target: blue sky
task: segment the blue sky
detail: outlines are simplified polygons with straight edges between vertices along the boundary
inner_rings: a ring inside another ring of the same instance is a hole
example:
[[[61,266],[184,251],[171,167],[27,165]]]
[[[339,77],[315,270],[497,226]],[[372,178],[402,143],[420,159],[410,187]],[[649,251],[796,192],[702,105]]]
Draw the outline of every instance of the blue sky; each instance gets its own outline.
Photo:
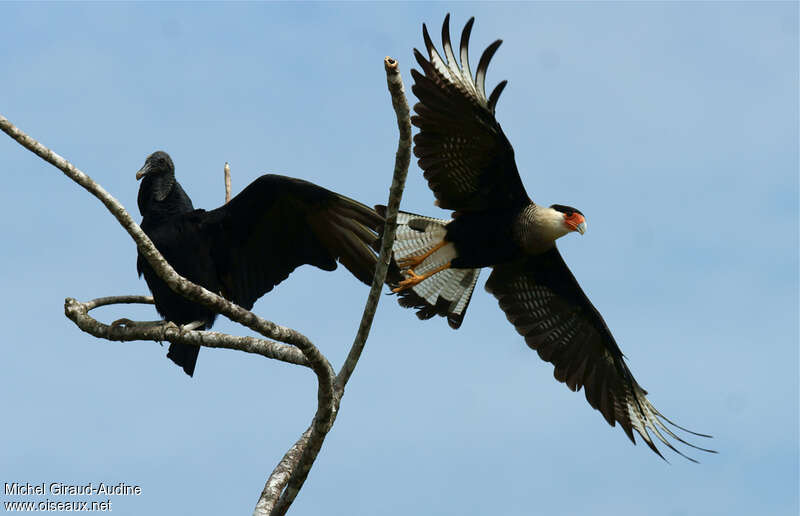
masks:
[[[235,192],[264,172],[300,176],[370,204],[386,202],[398,135],[381,64],[385,54],[398,58],[410,96],[412,47],[422,48],[421,24],[426,21],[437,44],[442,18],[451,11],[454,39],[473,14],[472,67],[488,42],[504,39],[489,71],[487,86],[508,78],[496,115],[513,145],[525,187],[537,202],[575,205],[587,215],[589,232],[559,242],[565,259],[612,329],[635,375],[657,408],[680,424],[715,436],[710,446],[722,452],[693,465],[670,453],[669,465],[607,423],[584,399],[553,379],[552,369],[525,346],[490,295],[478,289],[461,330],[453,331],[440,319],[423,322],[384,296],[362,360],[346,391],[337,421],[292,514],[507,514],[796,515],[798,506],[798,11],[797,3],[279,4],[0,4],[5,43],[0,48],[0,113],[95,178],[137,217],[135,172],[156,148],[170,152],[183,186],[199,207],[217,207],[223,200],[222,166],[230,161]],[[114,514],[245,514],[251,511],[270,471],[311,420],[316,381],[309,370],[230,351],[203,349],[193,380],[172,365],[156,342],[108,343],[82,333],[63,315],[63,299],[148,292],[135,273],[135,245],[103,207],[56,170],[4,136],[0,140],[5,187],[0,190],[0,324],[0,392],[4,392],[0,443],[0,482],[123,482],[142,486],[142,496],[113,498]],[[305,267],[255,305],[256,314],[306,333],[338,367],[350,346],[368,290],[342,270],[332,274]],[[403,205],[406,210],[441,216],[417,166],[412,163]],[[156,317],[151,306],[98,310],[100,319]],[[224,319],[214,329],[242,333]]]

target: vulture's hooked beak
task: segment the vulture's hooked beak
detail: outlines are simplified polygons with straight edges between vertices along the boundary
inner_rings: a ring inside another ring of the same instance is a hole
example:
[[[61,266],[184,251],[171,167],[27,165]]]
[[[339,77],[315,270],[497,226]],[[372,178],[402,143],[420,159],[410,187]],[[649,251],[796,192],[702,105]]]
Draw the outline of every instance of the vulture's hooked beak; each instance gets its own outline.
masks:
[[[142,168],[138,171],[137,170],[136,177],[135,175],[137,181],[142,179],[150,170],[150,165],[149,163],[145,163]]]
[[[585,233],[586,229],[586,224],[585,219],[584,221],[580,223],[576,226],[575,231],[579,232],[582,236]]]

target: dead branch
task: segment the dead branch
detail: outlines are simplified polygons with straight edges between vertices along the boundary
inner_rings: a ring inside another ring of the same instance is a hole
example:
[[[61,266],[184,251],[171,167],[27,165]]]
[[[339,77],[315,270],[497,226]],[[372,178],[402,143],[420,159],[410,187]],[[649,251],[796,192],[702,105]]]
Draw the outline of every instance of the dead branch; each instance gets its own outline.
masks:
[[[114,304],[133,303],[153,303],[152,296],[115,296],[96,299],[83,303],[71,298],[65,299],[65,315],[83,331],[96,337],[108,340],[125,342],[137,340],[166,341],[215,348],[235,349],[298,365],[308,366],[308,362],[301,352],[293,346],[256,338],[235,336],[209,331],[182,331],[177,325],[163,321],[106,325],[93,318],[88,312],[98,307]]]
[[[230,167],[227,161],[224,166],[224,172],[225,194],[225,201],[226,205],[230,200],[231,196],[231,178]]]
[[[388,201],[384,231],[375,279],[372,285],[356,337],[349,354],[337,376],[336,383],[337,389],[343,391],[358,361],[367,339],[377,307],[383,284],[388,270],[397,224],[397,216],[410,162],[411,146],[411,126],[408,106],[397,61],[387,56],[384,60],[387,82],[396,116],[399,133],[398,149],[396,153],[394,173]]]
[[[391,257],[391,252],[395,237],[397,214],[401,200],[410,161],[411,145],[411,126],[408,106],[397,61],[390,57],[386,57],[384,63],[389,91],[396,116],[399,132],[399,138],[392,183],[387,204],[387,211],[380,253],[373,281],[356,337],[346,360],[336,378],[335,392],[336,408],[329,420],[320,420],[321,413],[317,413],[311,426],[287,453],[269,478],[254,511],[254,515],[282,515],[286,513],[302,487],[319,452],[326,436],[333,424],[347,383],[355,368],[365,345],[377,308]],[[269,500],[277,490],[281,495],[277,503]]]

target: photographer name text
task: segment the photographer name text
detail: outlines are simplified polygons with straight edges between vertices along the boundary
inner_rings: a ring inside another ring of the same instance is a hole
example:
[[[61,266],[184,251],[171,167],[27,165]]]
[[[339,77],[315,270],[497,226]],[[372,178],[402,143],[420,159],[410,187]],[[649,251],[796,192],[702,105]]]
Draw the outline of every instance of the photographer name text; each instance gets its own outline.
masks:
[[[116,484],[112,484],[101,482],[96,484],[91,482],[84,484],[69,484],[58,482],[48,483],[44,482],[36,484],[14,482],[10,483],[5,482],[4,485],[4,495],[29,496],[43,496],[47,495],[60,496],[128,496],[132,495],[136,496],[141,495],[142,491],[141,487],[137,485],[131,485],[121,482]]]

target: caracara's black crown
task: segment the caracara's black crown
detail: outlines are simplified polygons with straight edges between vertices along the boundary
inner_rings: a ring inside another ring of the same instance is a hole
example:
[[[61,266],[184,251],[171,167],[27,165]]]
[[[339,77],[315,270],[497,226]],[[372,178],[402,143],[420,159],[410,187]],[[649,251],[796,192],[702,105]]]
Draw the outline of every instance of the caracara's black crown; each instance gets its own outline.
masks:
[[[583,215],[581,211],[575,208],[564,205],[554,204],[549,207],[555,210],[569,215],[573,213],[577,213]]]

